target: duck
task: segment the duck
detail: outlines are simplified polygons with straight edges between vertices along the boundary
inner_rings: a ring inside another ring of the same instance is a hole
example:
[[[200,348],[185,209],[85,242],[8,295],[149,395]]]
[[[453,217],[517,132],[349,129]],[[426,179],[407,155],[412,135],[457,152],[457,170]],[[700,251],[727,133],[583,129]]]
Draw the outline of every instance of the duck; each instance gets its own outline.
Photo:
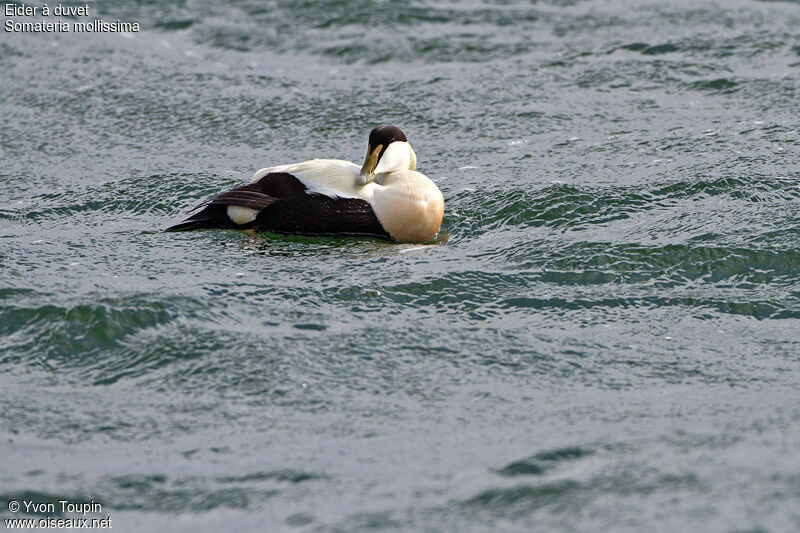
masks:
[[[259,169],[249,183],[218,194],[205,201],[191,211],[200,210],[180,223],[169,227],[164,231],[181,231],[216,228],[225,228],[259,232],[316,236],[370,237],[398,242],[421,243],[433,240],[439,232],[444,212],[444,197],[434,182],[416,170],[417,157],[402,129],[394,126],[377,126],[370,132],[366,154],[362,166],[340,159],[315,159],[293,164],[275,166]]]

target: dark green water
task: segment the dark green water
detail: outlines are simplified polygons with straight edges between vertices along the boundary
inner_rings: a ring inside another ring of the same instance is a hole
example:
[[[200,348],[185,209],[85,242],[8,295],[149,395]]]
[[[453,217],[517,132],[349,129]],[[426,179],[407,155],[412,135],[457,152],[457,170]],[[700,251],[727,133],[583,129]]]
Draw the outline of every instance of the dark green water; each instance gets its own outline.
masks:
[[[141,23],[139,34],[23,34],[0,31],[0,398],[0,517],[12,500],[101,502],[118,531],[794,531],[800,528],[800,8],[797,2],[703,1],[382,2],[130,1],[92,3],[95,17]],[[427,247],[374,241],[252,236],[226,230],[170,235],[159,232],[211,193],[245,182],[257,168],[317,157],[362,158],[369,129],[384,122],[403,127],[419,156],[419,166],[442,190],[447,204],[441,239]]]

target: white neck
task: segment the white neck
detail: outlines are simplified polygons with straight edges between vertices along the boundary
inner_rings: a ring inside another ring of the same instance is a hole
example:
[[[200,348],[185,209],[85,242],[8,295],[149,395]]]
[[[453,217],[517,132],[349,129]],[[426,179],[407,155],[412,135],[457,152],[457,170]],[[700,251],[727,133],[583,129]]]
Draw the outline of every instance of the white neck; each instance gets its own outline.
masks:
[[[388,146],[383,153],[379,162],[374,171],[374,175],[401,170],[409,170],[411,167],[411,150],[409,142],[395,141]]]

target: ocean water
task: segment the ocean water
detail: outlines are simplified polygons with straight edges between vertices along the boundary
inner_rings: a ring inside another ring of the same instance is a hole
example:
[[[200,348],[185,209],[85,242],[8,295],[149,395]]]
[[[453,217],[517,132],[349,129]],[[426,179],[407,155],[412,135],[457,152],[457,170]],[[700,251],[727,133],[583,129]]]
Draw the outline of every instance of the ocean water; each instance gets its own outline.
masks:
[[[797,531],[800,526],[800,10],[799,2],[719,1],[307,1],[104,0],[91,3],[90,16],[63,19],[137,22],[140,33],[0,33],[0,413],[0,517],[46,517],[53,513],[10,512],[10,502],[97,502],[118,531],[476,532],[481,531]],[[160,232],[214,192],[246,182],[257,168],[324,156],[360,161],[370,129],[380,123],[401,126],[417,152],[420,169],[437,183],[447,201],[442,233],[432,245],[245,234],[222,230],[177,234]]]

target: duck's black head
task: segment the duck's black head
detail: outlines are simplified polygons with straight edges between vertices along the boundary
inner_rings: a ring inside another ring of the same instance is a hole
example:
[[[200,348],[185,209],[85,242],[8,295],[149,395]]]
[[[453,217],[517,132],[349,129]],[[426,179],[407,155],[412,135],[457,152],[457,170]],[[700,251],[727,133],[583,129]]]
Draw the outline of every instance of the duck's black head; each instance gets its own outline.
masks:
[[[416,170],[416,156],[402,130],[394,126],[378,126],[371,131],[366,155],[357,184],[362,185],[372,182],[378,174],[402,170]]]
[[[372,129],[369,138],[369,147],[376,147],[381,144],[385,148],[395,141],[407,142],[407,138],[400,128],[393,126],[379,126]]]

